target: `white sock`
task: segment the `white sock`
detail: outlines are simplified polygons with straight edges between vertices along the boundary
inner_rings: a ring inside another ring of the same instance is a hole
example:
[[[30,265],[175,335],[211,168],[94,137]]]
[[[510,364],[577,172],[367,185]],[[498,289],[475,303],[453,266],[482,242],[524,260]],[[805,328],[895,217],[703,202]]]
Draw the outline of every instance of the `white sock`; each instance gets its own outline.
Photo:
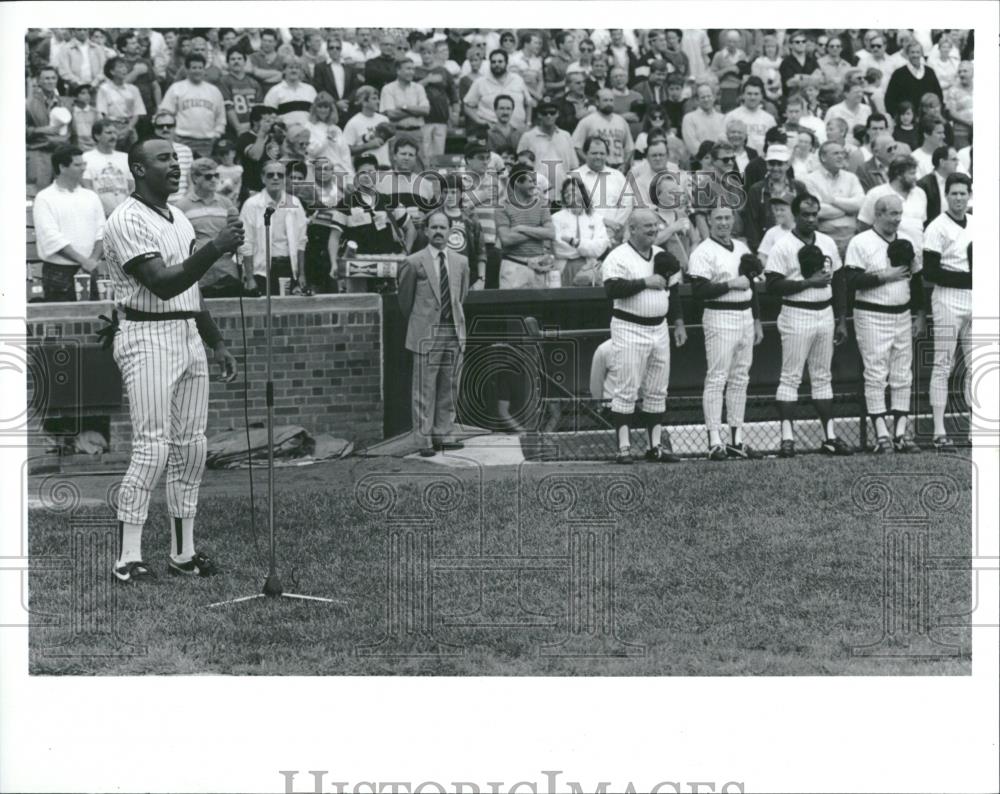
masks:
[[[714,446],[722,444],[719,431],[714,429],[709,431],[709,442],[710,446]]]
[[[793,423],[791,420],[781,420],[781,438],[783,441],[790,440],[794,440]]]
[[[626,450],[630,449],[630,433],[628,425],[623,425],[618,428],[618,441],[620,450]]]
[[[881,437],[888,436],[889,434],[884,415],[878,415],[875,419],[876,436]]]
[[[732,443],[737,446],[742,445],[743,439],[742,426],[738,426],[731,428],[732,439]]]
[[[659,424],[655,424],[651,429],[651,448],[655,449],[661,445],[662,426]]]
[[[176,562],[181,563],[190,561],[194,555],[194,545],[193,536],[194,518],[179,518],[173,517],[171,521],[170,533],[171,543],[171,557]],[[178,538],[178,522],[180,526],[180,538]]]
[[[934,429],[934,435],[935,437],[947,435],[944,418],[945,408],[944,406],[932,406]]]
[[[826,424],[826,435],[828,440],[833,440],[836,438],[835,434],[834,423],[834,419],[829,419]]]
[[[895,422],[895,435],[897,438],[902,436],[905,434],[907,427],[907,416],[899,416]]]
[[[131,562],[141,561],[141,544],[143,525],[121,522],[120,530],[121,538],[121,543],[120,554],[118,561],[118,566]]]

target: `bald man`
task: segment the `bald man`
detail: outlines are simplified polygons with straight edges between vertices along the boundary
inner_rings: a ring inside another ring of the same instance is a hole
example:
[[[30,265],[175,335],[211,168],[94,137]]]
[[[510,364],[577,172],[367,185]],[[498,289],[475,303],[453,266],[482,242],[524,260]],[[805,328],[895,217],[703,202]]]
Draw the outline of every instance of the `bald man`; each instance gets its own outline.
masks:
[[[845,260],[846,275],[849,288],[854,291],[854,325],[864,370],[865,398],[868,413],[875,425],[876,437],[874,452],[878,454],[919,452],[920,448],[911,439],[908,424],[912,379],[912,337],[923,333],[925,317],[920,262],[911,242],[898,234],[903,212],[903,203],[898,195],[884,195],[875,202],[873,227],[853,237],[848,244]],[[891,412],[886,408],[886,389],[889,385]]]
[[[129,167],[136,184],[136,192],[116,207],[107,220],[103,245],[118,304],[124,309],[124,319],[113,338],[113,353],[125,384],[133,428],[131,461],[120,488],[118,510],[120,554],[112,572],[118,582],[133,584],[156,578],[151,566],[142,560],[141,540],[151,495],[165,471],[167,478],[167,505],[171,520],[171,549],[167,571],[173,575],[210,576],[219,570],[209,555],[195,551],[193,533],[198,493],[206,456],[206,427],[209,387],[207,362],[203,342],[210,347],[227,383],[236,378],[236,364],[206,309],[198,285],[199,279],[225,254],[236,251],[243,241],[243,227],[235,214],[213,239],[194,252],[195,230],[181,211],[166,204],[169,196],[177,191],[182,174],[177,153],[169,140],[153,139],[133,144],[128,154]]]
[[[631,464],[630,427],[640,389],[643,395],[641,420],[649,435],[646,459],[652,462],[678,462],[662,427],[669,378],[670,356],[669,322],[674,324],[674,342],[680,347],[687,340],[678,297],[678,286],[681,280],[680,268],[674,257],[652,243],[658,232],[658,219],[652,211],[639,208],[629,218],[629,242],[618,246],[609,253],[602,264],[602,277],[607,295],[613,300],[611,327],[611,367],[616,372],[611,407],[618,449],[616,463]]]

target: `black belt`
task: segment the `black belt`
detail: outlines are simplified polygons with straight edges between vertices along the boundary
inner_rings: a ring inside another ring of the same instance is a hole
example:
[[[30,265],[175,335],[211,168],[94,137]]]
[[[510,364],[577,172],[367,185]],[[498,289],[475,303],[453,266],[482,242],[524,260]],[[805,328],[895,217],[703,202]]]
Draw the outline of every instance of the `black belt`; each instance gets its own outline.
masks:
[[[646,326],[658,326],[664,322],[665,316],[653,317],[647,317],[636,315],[617,309],[612,309],[612,317],[628,322]]]
[[[704,309],[739,311],[747,310],[751,308],[751,301],[732,302],[708,301],[704,303]]]
[[[503,255],[502,259],[511,261],[515,263],[519,264],[523,266],[530,267],[529,263],[525,260],[512,256],[507,255]],[[540,258],[546,255],[544,254],[540,254],[535,258]]]
[[[422,130],[422,126],[408,127],[403,127],[397,126],[396,130],[400,132],[417,132]]]
[[[141,311],[125,307],[124,310],[125,319],[131,321],[156,321],[179,320],[195,319],[198,313],[191,311],[181,311],[154,313]]]
[[[909,304],[893,305],[887,305],[856,300],[854,304],[855,310],[862,310],[880,313],[891,314],[901,314],[909,311],[910,307]]]
[[[799,301],[784,299],[783,305],[791,307],[818,311],[828,308],[832,306],[832,299],[828,299],[824,301],[817,301],[813,302],[807,301]]]

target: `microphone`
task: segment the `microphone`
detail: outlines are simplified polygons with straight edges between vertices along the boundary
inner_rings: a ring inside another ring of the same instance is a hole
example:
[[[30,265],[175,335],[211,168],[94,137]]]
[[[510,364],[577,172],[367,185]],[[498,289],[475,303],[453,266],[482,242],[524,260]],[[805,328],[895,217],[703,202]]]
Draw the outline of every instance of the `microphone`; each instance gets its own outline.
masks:
[[[264,225],[269,227],[271,217],[276,211],[275,207],[267,207],[264,212]]]
[[[243,277],[243,259],[238,247],[233,253],[233,258],[236,265],[239,277],[242,283]],[[227,212],[227,225],[234,219],[239,220],[239,211],[234,207],[230,207]]]

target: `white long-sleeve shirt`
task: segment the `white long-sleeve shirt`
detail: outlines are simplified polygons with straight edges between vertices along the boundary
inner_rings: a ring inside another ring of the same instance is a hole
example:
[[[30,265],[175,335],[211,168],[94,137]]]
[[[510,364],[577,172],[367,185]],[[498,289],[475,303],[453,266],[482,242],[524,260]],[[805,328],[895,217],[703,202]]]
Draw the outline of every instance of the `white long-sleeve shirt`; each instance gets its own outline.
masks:
[[[80,255],[90,256],[97,241],[102,239],[105,223],[105,215],[102,203],[96,192],[81,186],[68,191],[54,182],[34,196],[33,217],[38,254],[43,261],[75,267],[77,262],[57,252],[69,245]]]
[[[245,230],[245,240],[239,251],[244,257],[252,260],[254,275],[265,276],[266,270],[264,212],[267,207],[276,206],[276,211],[271,218],[271,257],[289,257],[292,261],[292,273],[300,273],[303,264],[298,253],[304,251],[306,246],[307,218],[299,198],[285,192],[277,202],[265,191],[261,191],[246,200],[239,214]]]
[[[225,102],[221,92],[217,87],[205,81],[195,84],[186,79],[171,84],[162,99],[159,109],[170,111],[176,117],[176,135],[183,137],[202,139],[212,139],[221,137],[225,132],[226,125]]]
[[[610,243],[606,228],[601,218],[596,212],[575,214],[571,209],[564,209],[553,214],[551,219],[555,230],[553,249],[554,256],[561,259],[596,258],[602,255],[608,248]],[[563,239],[568,236],[580,241],[573,247]]]

